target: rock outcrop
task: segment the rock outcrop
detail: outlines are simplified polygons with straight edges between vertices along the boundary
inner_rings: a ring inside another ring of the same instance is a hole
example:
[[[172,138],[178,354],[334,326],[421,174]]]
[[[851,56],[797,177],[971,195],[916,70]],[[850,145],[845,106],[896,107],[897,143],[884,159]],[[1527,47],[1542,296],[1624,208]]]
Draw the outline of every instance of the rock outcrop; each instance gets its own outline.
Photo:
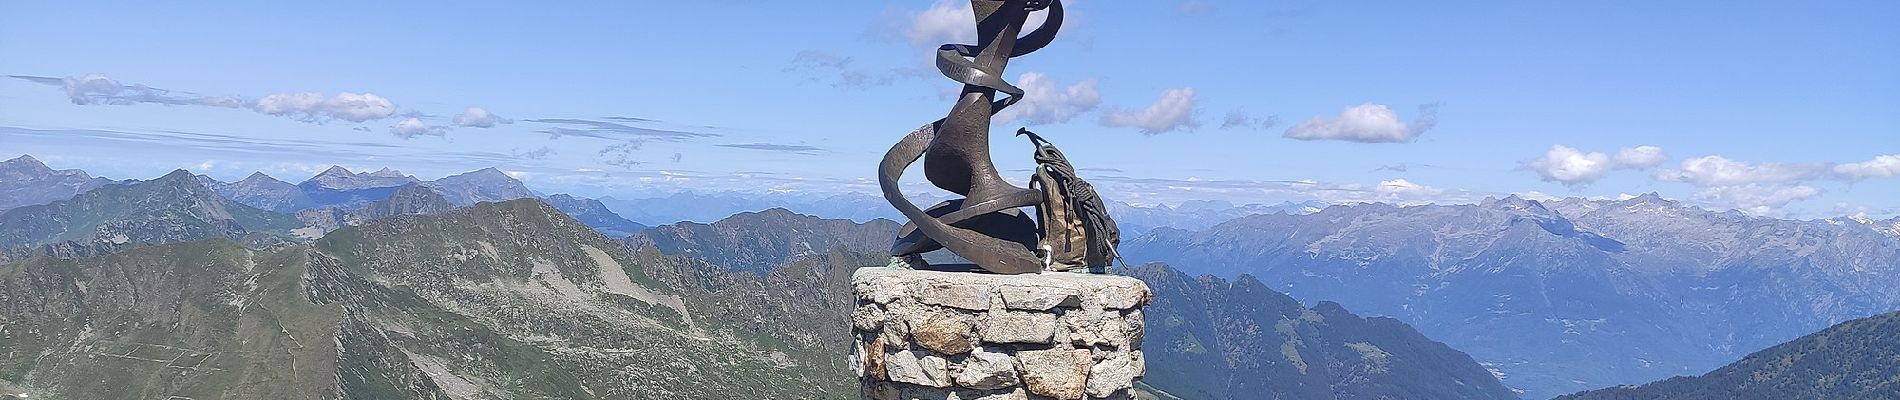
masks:
[[[1145,372],[1141,346],[1144,324],[1141,308],[1153,297],[1146,285],[1137,279],[1121,276],[1051,273],[1032,275],[1000,275],[912,270],[880,267],[859,269],[852,278],[858,304],[852,318],[855,343],[851,360],[867,399],[1026,399],[1032,397],[1062,399],[1132,399],[1132,388]]]

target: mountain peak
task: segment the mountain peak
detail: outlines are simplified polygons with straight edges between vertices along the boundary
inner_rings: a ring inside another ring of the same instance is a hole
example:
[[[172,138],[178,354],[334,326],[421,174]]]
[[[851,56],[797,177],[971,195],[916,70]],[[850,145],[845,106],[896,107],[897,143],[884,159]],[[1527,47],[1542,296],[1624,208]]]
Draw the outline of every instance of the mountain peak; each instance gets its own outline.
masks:
[[[157,180],[162,181],[187,180],[197,182],[198,180],[197,175],[190,172],[184,169],[177,169],[173,171],[157,179]]]
[[[31,174],[35,175],[52,173],[54,171],[44,163],[29,155],[22,155],[13,159],[4,161],[0,161],[0,172],[9,172],[23,174]]]
[[[384,167],[376,171],[368,173],[360,174],[359,175],[390,178],[402,178],[408,176],[399,171],[386,167]]]
[[[1663,198],[1656,192],[1652,191],[1626,199],[1622,200],[1623,203],[1628,204],[1654,204],[1671,205],[1675,202]]]
[[[5,161],[0,161],[0,164],[11,164],[34,165],[45,167],[45,164],[39,160],[28,154],[22,154],[21,156]]]
[[[268,180],[275,181],[276,179],[260,171],[257,171],[243,179],[239,182],[249,181]]]
[[[1541,202],[1525,199],[1515,194],[1511,194],[1501,199],[1486,198],[1482,205],[1487,208],[1498,208],[1516,210],[1522,210],[1540,212],[1545,212],[1549,210],[1543,206]]]
[[[312,185],[331,190],[354,190],[380,188],[392,188],[410,183],[419,182],[419,180],[395,170],[386,167],[373,172],[363,173],[355,173],[341,166],[333,166],[328,169],[304,182],[304,185]]]
[[[339,175],[344,176],[353,176],[357,174],[344,167],[337,165],[332,165],[331,167],[316,175],[317,177],[326,176],[335,176]]]

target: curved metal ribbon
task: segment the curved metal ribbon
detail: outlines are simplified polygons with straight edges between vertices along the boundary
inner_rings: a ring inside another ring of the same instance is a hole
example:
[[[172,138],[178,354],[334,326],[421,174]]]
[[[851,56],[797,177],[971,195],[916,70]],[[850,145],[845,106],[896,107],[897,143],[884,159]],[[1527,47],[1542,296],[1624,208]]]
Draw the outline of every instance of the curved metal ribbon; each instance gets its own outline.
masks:
[[[957,254],[992,272],[1011,274],[1037,272],[1042,269],[1042,261],[1023,248],[1021,244],[951,225],[982,214],[1040,202],[1040,193],[1032,191],[974,204],[965,204],[959,209],[940,218],[931,216],[906,198],[898,186],[904,170],[923,156],[945,119],[940,118],[915,130],[893,145],[883,158],[879,170],[879,183],[883,196],[922,233]],[[939,47],[936,66],[944,76],[961,83],[987,88],[1009,95],[992,103],[992,115],[1020,101],[1023,90],[977,67],[969,58],[981,53],[982,46],[947,44]],[[1044,47],[1052,41],[1063,20],[1063,10],[1059,0],[1051,0],[1046,22],[1028,35],[1018,38],[1010,57],[1025,55]]]

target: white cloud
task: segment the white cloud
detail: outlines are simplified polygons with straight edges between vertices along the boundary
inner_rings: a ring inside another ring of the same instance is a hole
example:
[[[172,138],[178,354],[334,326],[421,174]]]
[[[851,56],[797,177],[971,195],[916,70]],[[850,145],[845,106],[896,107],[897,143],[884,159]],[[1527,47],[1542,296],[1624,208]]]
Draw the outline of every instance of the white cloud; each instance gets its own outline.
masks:
[[[1816,165],[1775,163],[1755,164],[1732,160],[1717,155],[1709,155],[1683,161],[1679,169],[1669,169],[1657,172],[1656,178],[1663,181],[1685,182],[1705,187],[1730,186],[1753,184],[1775,184],[1788,183],[1809,178],[1822,168]]]
[[[479,107],[469,107],[460,114],[453,118],[452,122],[455,126],[464,127],[488,128],[500,124],[505,124],[512,123],[512,121],[501,117]]]
[[[1381,181],[1375,191],[1382,198],[1399,202],[1410,200],[1431,198],[1446,193],[1446,189],[1414,183],[1402,178]]]
[[[1538,173],[1544,181],[1557,182],[1566,185],[1581,185],[1593,182],[1601,178],[1611,168],[1611,160],[1606,154],[1594,152],[1583,152],[1573,148],[1561,145],[1555,145],[1541,157],[1525,162],[1524,167]]]
[[[255,101],[252,107],[255,111],[266,114],[282,116],[297,113],[308,114],[318,109],[324,100],[323,94],[310,92],[302,93],[278,94],[268,95]]]
[[[252,104],[251,108],[258,112],[271,115],[297,117],[302,120],[315,122],[327,119],[339,119],[354,122],[360,122],[387,118],[394,115],[396,107],[390,100],[371,93],[359,93],[342,92],[326,99],[322,94],[311,92],[302,93],[272,94],[259,99]]]
[[[1609,171],[1615,169],[1644,169],[1659,165],[1668,158],[1661,147],[1647,145],[1620,149],[1614,157],[1600,152],[1586,152],[1563,145],[1554,145],[1544,156],[1522,163],[1524,168],[1538,173],[1544,181],[1561,183],[1568,186],[1587,185],[1600,179]]]
[[[1284,137],[1301,140],[1338,140],[1371,143],[1401,143],[1413,141],[1421,134],[1435,126],[1436,118],[1436,105],[1421,106],[1419,115],[1410,123],[1401,121],[1395,112],[1385,105],[1368,103],[1345,108],[1339,116],[1331,118],[1317,116],[1284,132]]]
[[[417,118],[412,117],[401,120],[390,127],[390,132],[399,137],[406,139],[424,135],[435,136],[441,136],[446,134],[447,127],[427,125]]]
[[[1617,168],[1648,168],[1658,166],[1668,159],[1663,149],[1656,146],[1644,145],[1631,148],[1620,149],[1616,154],[1613,160]]]
[[[1101,122],[1104,126],[1115,127],[1137,127],[1144,133],[1149,135],[1164,133],[1183,128],[1199,127],[1199,122],[1194,119],[1194,106],[1195,88],[1178,88],[1165,91],[1159,100],[1142,110],[1111,110],[1104,113]]]
[[[100,74],[90,74],[82,77],[69,77],[64,80],[64,88],[70,100],[75,104],[85,105],[96,102],[95,98],[119,95],[124,88],[118,82]]]
[[[1801,181],[1822,177],[1827,167],[1821,164],[1763,163],[1757,164],[1733,160],[1720,156],[1711,155],[1684,160],[1678,168],[1658,171],[1654,177],[1659,180],[1688,183],[1704,188],[1696,196],[1701,200],[1727,204],[1752,215],[1773,216],[1782,208],[1792,202],[1817,197],[1823,193],[1819,188],[1800,184]]]
[[[903,27],[902,35],[910,44],[922,47],[935,47],[946,43],[975,44],[977,38],[974,13],[968,0],[937,0],[926,10],[910,15],[907,22]],[[1021,31],[1028,32],[1041,26],[1046,20],[1048,12],[1032,12]],[[1065,11],[1074,7],[1074,1],[1064,1]]]
[[[333,117],[347,121],[358,122],[386,118],[394,114],[396,106],[389,100],[371,93],[359,93],[341,92],[325,102],[323,107],[326,112]]]
[[[1100,103],[1100,96],[1094,80],[1085,80],[1063,88],[1053,79],[1043,74],[1034,72],[1027,72],[1020,75],[1016,85],[1024,90],[1023,100],[996,114],[994,120],[996,124],[1008,124],[1019,120],[1028,125],[1037,125],[1067,122],[1079,115],[1095,109]]]
[[[136,84],[125,84],[100,74],[87,74],[89,75],[60,78],[14,75],[8,77],[60,87],[72,103],[78,105],[129,105],[147,103],[174,105],[202,105],[230,107],[229,101],[235,101],[227,97],[202,97],[189,93],[177,92]]]
[[[1703,200],[1720,202],[1733,205],[1738,209],[1749,214],[1759,216],[1773,216],[1781,208],[1794,201],[1817,197],[1823,192],[1819,189],[1804,185],[1789,185],[1751,183],[1740,185],[1709,187],[1696,195]]]
[[[976,41],[974,15],[969,2],[954,0],[938,0],[930,8],[912,16],[910,25],[905,32],[906,39],[915,46],[933,46],[945,43],[956,43],[971,44]]]
[[[1900,154],[1877,156],[1871,160],[1863,162],[1841,164],[1833,167],[1833,172],[1850,181],[1857,181],[1872,178],[1900,176]]]

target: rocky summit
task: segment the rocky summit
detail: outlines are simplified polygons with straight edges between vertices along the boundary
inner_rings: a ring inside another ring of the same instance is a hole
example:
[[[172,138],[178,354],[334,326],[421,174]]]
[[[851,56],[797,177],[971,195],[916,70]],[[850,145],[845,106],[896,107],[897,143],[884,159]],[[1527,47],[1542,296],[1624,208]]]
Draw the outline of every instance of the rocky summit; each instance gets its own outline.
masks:
[[[1060,399],[1132,398],[1135,382],[1144,374],[1142,309],[1153,297],[1141,280],[1118,276],[1063,273],[1000,275],[884,268],[859,269],[853,279],[858,305],[852,316],[854,344],[852,362],[866,397],[879,400],[960,398],[1026,399],[1032,396]]]

